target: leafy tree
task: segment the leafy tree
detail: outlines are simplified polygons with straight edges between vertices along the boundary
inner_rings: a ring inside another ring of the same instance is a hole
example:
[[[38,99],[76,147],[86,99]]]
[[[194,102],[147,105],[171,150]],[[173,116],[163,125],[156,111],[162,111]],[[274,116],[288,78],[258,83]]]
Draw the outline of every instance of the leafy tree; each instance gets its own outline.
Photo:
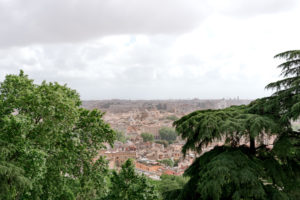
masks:
[[[154,141],[154,136],[152,134],[148,133],[142,133],[141,136],[143,138],[143,142],[147,142],[150,141],[150,142]]]
[[[266,86],[267,89],[275,89],[276,91],[271,97],[263,99],[269,101],[271,108],[277,108],[276,111],[280,110],[281,121],[282,120],[287,123],[290,122],[289,119],[298,119],[300,112],[300,101],[299,103],[300,95],[300,50],[294,50],[290,51],[286,51],[275,56],[275,58],[283,58],[287,60],[277,67],[282,69],[281,75],[285,78],[284,79],[271,83]],[[266,111],[270,111],[267,108]]]
[[[116,140],[121,142],[124,143],[125,143],[127,139],[124,133],[125,132],[119,131],[118,130],[114,132],[116,132]]]
[[[230,142],[232,146],[238,145],[241,138],[246,137],[250,143],[250,149],[253,154],[255,153],[255,138],[259,139],[267,134],[271,135],[277,132],[279,128],[273,119],[269,117],[250,113],[248,107],[243,105],[241,106],[234,106],[219,110],[204,110],[196,111],[174,122],[177,132],[180,132],[182,138],[187,140],[183,148],[183,153],[186,153],[188,149],[195,150],[201,153],[202,149],[216,140],[221,140],[225,138],[225,140]]]
[[[279,189],[270,184],[269,180],[270,176],[265,170],[266,168],[261,160],[250,153],[248,147],[236,147],[234,148],[230,147],[223,146],[219,147],[216,147],[212,150],[204,154],[195,160],[195,162],[186,170],[185,175],[191,177],[191,178],[182,191],[179,199],[274,199],[276,197],[279,199],[288,199],[287,194],[284,193]]]
[[[162,160],[159,160],[157,161],[167,166],[172,167],[174,166],[174,161],[171,159],[166,159]]]
[[[177,167],[180,161],[180,159],[175,159],[174,162],[174,166]]]
[[[165,140],[169,142],[172,142],[176,140],[177,136],[177,135],[176,131],[172,128],[166,127],[162,127],[159,131],[160,138],[161,140]]]
[[[119,173],[115,171],[113,172],[111,180],[111,185],[110,192],[107,198],[107,199],[116,200],[156,200],[159,198],[159,194],[155,187],[155,185],[151,184],[144,175],[138,175],[135,171],[133,161],[129,159],[123,164],[121,169]]]
[[[166,104],[162,104],[160,103],[156,105],[156,108],[159,110],[166,110],[167,109],[167,105]]]
[[[158,184],[158,187],[160,192],[164,199],[176,199],[178,196],[178,191],[182,190],[182,189],[186,183],[187,183],[188,179],[187,177],[170,175],[163,174],[160,178],[162,178],[161,179]]]
[[[225,145],[220,147],[216,147],[212,150],[202,155],[186,170],[185,175],[191,178],[181,190],[175,190],[171,193],[176,194],[173,199],[293,199],[299,199],[300,177],[300,156],[299,152],[300,136],[298,132],[292,130],[290,120],[299,118],[300,112],[300,97],[299,93],[300,79],[300,51],[289,51],[277,55],[276,57],[285,58],[288,60],[280,65],[282,69],[282,74],[285,79],[269,84],[266,88],[275,88],[276,92],[272,96],[256,100],[247,106],[235,106],[219,110],[202,110],[191,113],[174,122],[177,131],[186,142],[183,148],[184,155],[190,150],[195,150],[200,153],[205,146],[217,141],[226,141]],[[266,149],[263,138],[275,134],[277,137],[272,150]],[[245,138],[250,142],[250,146],[240,145],[240,139]]]
[[[165,140],[156,140],[155,143],[164,145],[164,147],[167,147],[169,144],[169,142]]]
[[[295,120],[299,118],[300,114],[300,81],[300,50],[294,50],[281,53],[275,56],[275,58],[282,58],[287,60],[278,66],[282,70],[281,74],[284,79],[268,84],[265,88],[275,90],[272,96],[256,100],[251,106],[252,111],[264,115],[270,115],[275,117],[278,124],[283,128],[274,144],[273,153],[276,160],[279,160],[280,164],[280,169],[284,171],[281,176],[278,176],[279,172],[274,170],[273,169],[272,178],[278,184],[282,185],[284,189],[293,199],[300,199],[300,193],[299,191],[300,185],[300,135],[299,131],[293,131],[291,123],[291,120]]]
[[[49,83],[43,82],[39,85],[33,83],[31,79],[21,71],[19,75],[7,75],[0,88],[0,199],[96,199],[105,195],[108,189],[105,185],[107,170],[107,163],[102,158],[95,162],[93,160],[97,154],[98,150],[104,147],[103,143],[106,142],[112,144],[115,136],[113,131],[102,119],[103,113],[97,110],[90,111],[80,107],[81,102],[77,92],[65,86],[62,86],[57,83]]]
[[[171,116],[167,116],[166,119],[173,121],[175,121],[179,119],[178,117],[174,115],[169,115]]]

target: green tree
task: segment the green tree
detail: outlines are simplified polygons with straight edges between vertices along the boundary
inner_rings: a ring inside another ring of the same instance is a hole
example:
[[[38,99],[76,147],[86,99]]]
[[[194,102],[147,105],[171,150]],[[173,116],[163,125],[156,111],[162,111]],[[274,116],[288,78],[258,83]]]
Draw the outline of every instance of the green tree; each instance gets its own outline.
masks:
[[[171,159],[166,159],[162,160],[159,160],[157,161],[167,166],[172,167],[174,166],[174,161]]]
[[[180,193],[180,192],[185,185],[187,183],[188,179],[187,177],[170,175],[163,174],[160,178],[162,179],[158,182],[158,187],[160,192],[164,199],[175,199],[178,197],[178,193]]]
[[[7,75],[0,88],[0,199],[96,199],[105,195],[108,189],[105,185],[107,170],[107,163],[102,158],[95,162],[92,160],[96,157],[98,150],[104,147],[103,143],[106,142],[112,144],[115,137],[113,130],[102,119],[103,113],[97,110],[90,111],[80,107],[81,102],[77,92],[65,86],[62,86],[57,83],[49,83],[43,82],[39,85],[34,83],[30,78],[21,71],[19,75]]]
[[[156,200],[159,198],[159,194],[155,186],[143,175],[138,175],[135,171],[134,165],[133,161],[129,159],[123,164],[121,169],[119,173],[115,171],[113,172],[111,180],[111,185],[110,192],[107,198],[107,199],[114,200]]]
[[[274,94],[270,97],[262,99],[268,101],[269,105],[278,112],[280,109],[280,115],[282,122],[289,123],[291,119],[298,119],[300,112],[300,101],[299,103],[300,95],[300,54],[300,50],[295,50],[291,51],[287,51],[279,54],[274,57],[277,58],[283,58],[287,60],[277,67],[282,69],[281,74],[284,78],[284,79],[271,83],[266,86],[267,89],[271,89],[276,90]],[[269,112],[269,109],[265,107],[265,111]]]
[[[276,92],[272,96],[256,100],[247,106],[235,106],[219,110],[208,110],[196,111],[174,122],[177,131],[186,142],[182,149],[185,154],[190,150],[197,150],[200,154],[204,147],[216,141],[226,141],[225,146],[217,147],[201,156],[185,171],[185,175],[191,178],[184,187],[179,191],[174,189],[177,199],[290,199],[299,199],[300,178],[300,156],[299,151],[300,137],[299,132],[293,131],[290,123],[291,119],[297,119],[300,114],[300,96],[299,91],[300,81],[300,51],[289,51],[277,55],[276,57],[285,58],[288,60],[280,65],[282,69],[282,74],[285,79],[269,84],[266,88],[275,88]],[[278,136],[274,144],[274,148],[270,150],[265,147],[263,138],[274,134]],[[251,146],[240,145],[241,138],[247,138]]]
[[[156,140],[155,143],[164,145],[164,147],[167,147],[169,144],[169,142],[165,140]]]
[[[114,132],[116,132],[116,140],[121,142],[124,143],[128,140],[127,139],[124,133],[125,132],[119,131],[118,130]]]
[[[176,131],[172,128],[166,127],[162,127],[159,131],[160,138],[161,140],[165,140],[169,142],[172,142],[176,140],[177,136],[177,135]]]
[[[173,121],[175,121],[179,119],[178,117],[174,115],[169,115],[171,116],[167,116],[166,119]]]
[[[143,142],[147,142],[150,141],[150,142],[154,141],[154,136],[152,134],[148,133],[142,133],[141,136],[143,138]]]
[[[271,117],[250,113],[249,112],[249,108],[243,105],[241,106],[233,106],[228,108],[217,110],[202,110],[191,113],[174,122],[177,132],[181,133],[181,137],[187,141],[183,147],[183,153],[185,153],[189,150],[195,150],[199,153],[201,153],[202,149],[216,140],[221,140],[225,138],[232,146],[236,146],[242,137],[247,138],[250,143],[250,149],[253,154],[255,154],[255,139],[259,139],[266,135],[271,135],[279,130],[279,127]]]

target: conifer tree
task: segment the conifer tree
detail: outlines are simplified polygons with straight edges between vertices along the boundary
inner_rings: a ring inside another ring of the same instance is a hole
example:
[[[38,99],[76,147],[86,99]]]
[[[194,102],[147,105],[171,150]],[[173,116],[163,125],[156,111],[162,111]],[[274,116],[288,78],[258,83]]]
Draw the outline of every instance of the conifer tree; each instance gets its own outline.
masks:
[[[249,112],[249,108],[246,106],[233,106],[228,108],[217,110],[204,110],[196,111],[174,122],[176,129],[180,134],[183,139],[186,139],[186,143],[183,147],[183,151],[184,155],[188,150],[195,150],[199,153],[201,153],[202,149],[215,141],[220,141],[224,140],[229,142],[233,146],[237,146],[242,137],[246,137],[250,143],[250,151],[255,155],[255,140],[260,138],[267,134],[273,134],[277,132],[279,128],[273,119],[269,117],[255,114]]]
[[[247,106],[235,106],[219,110],[208,110],[196,111],[174,122],[177,131],[186,142],[183,148],[183,153],[187,153],[188,150],[196,150],[199,154],[203,148],[212,142],[225,140],[229,141],[229,145],[224,144],[223,146],[215,148],[197,158],[191,166],[186,170],[185,175],[191,177],[182,190],[170,191],[170,194],[177,194],[177,199],[212,199],[216,200],[223,199],[291,199],[295,200],[300,198],[300,194],[299,190],[300,186],[300,141],[299,132],[292,130],[291,123],[292,119],[297,119],[300,115],[300,97],[299,93],[300,85],[300,50],[283,52],[274,57],[279,58],[285,58],[287,61],[280,65],[284,79],[267,85],[267,89],[276,89],[275,93],[271,96],[253,101]],[[262,139],[259,145],[254,143],[264,136],[274,134],[278,137],[275,141],[271,150],[266,148]],[[241,137],[248,137],[251,146],[239,145],[239,141]]]

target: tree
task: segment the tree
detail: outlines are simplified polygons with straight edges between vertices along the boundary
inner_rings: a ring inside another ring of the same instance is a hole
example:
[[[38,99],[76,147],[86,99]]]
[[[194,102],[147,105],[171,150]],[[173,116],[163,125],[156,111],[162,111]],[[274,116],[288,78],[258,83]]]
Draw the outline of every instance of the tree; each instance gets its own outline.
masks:
[[[172,142],[176,140],[177,136],[177,135],[176,131],[172,128],[166,127],[162,127],[159,131],[160,138],[161,140],[165,140],[169,142]]]
[[[292,130],[290,120],[297,119],[300,115],[300,97],[299,93],[300,81],[300,51],[289,51],[277,55],[276,57],[285,58],[288,60],[280,65],[282,69],[282,74],[285,79],[269,84],[266,88],[276,88],[276,92],[272,96],[256,100],[252,102],[247,106],[235,106],[219,110],[202,110],[191,113],[174,122],[177,131],[186,142],[183,148],[184,155],[190,150],[195,150],[201,153],[202,149],[208,145],[216,141],[227,141],[222,147],[216,147],[212,150],[200,156],[194,162],[185,172],[185,175],[191,178],[184,187],[180,191],[174,190],[177,199],[295,199],[299,199],[300,175],[300,152],[299,148],[300,144],[300,136],[298,132]],[[274,133],[277,137],[272,150],[267,149],[264,143],[263,137],[273,135]],[[240,138],[247,138],[251,145],[240,144]]]
[[[155,143],[160,144],[161,144],[165,147],[167,147],[169,144],[169,142],[165,140],[156,140]]]
[[[102,159],[94,162],[97,152],[104,147],[103,143],[106,142],[112,144],[116,135],[107,123],[102,120],[103,113],[97,110],[90,111],[80,107],[81,102],[79,98],[79,94],[74,90],[69,89],[66,85],[62,86],[57,83],[49,83],[43,82],[39,85],[33,83],[31,79],[21,71],[19,75],[7,75],[0,87],[0,199],[98,199],[107,194],[105,185],[107,170],[107,163]],[[98,186],[103,184],[103,188]]]
[[[178,117],[174,115],[169,115],[171,116],[167,116],[166,119],[173,121],[175,121],[179,119]]]
[[[167,109],[167,105],[166,104],[162,104],[160,103],[156,105],[156,108],[159,110],[166,110]]]
[[[199,153],[201,153],[202,149],[216,140],[223,140],[230,141],[232,147],[238,145],[241,138],[246,137],[250,143],[250,149],[253,154],[255,154],[255,138],[259,139],[268,134],[271,135],[277,132],[279,128],[273,119],[267,116],[263,116],[255,114],[249,113],[249,108],[243,105],[241,106],[233,106],[228,108],[217,110],[202,110],[193,112],[174,122],[177,132],[181,133],[181,137],[187,140],[183,148],[184,155],[189,150],[195,150]]]
[[[150,141],[150,142],[154,141],[154,136],[152,134],[148,133],[142,133],[141,136],[143,138],[143,142],[147,142]]]
[[[119,131],[118,130],[114,132],[116,132],[116,140],[121,142],[124,143],[128,140],[127,139],[124,133],[125,132]]]
[[[119,173],[115,171],[113,172],[111,180],[111,184],[110,193],[107,198],[107,199],[112,200],[156,200],[160,197],[154,185],[150,183],[144,175],[138,175],[135,171],[133,161],[129,159],[123,164],[121,169]]]
[[[277,110],[280,109],[281,113],[282,120],[294,119],[298,119],[300,112],[300,101],[299,103],[300,95],[300,50],[293,50],[291,51],[287,51],[279,54],[274,57],[277,58],[285,58],[287,62],[284,62],[277,67],[282,69],[281,75],[285,78],[284,79],[271,83],[266,86],[267,89],[274,89],[277,91],[270,98],[266,98],[272,105],[274,109],[276,104]]]
[[[182,189],[186,183],[187,183],[188,179],[187,177],[170,175],[163,174],[160,178],[162,179],[158,182],[158,187],[160,192],[164,199],[176,199],[178,196],[178,191],[182,190]]]
[[[174,161],[171,159],[166,159],[162,160],[159,160],[157,161],[167,166],[172,167],[174,166]]]
[[[275,196],[279,199],[289,199],[287,194],[281,191],[281,188],[276,184],[273,185],[270,181],[270,174],[266,171],[267,169],[262,159],[258,156],[253,156],[247,147],[243,146],[234,148],[226,146],[222,146],[220,147],[216,147],[212,150],[204,154],[195,160],[193,164],[185,171],[185,176],[189,176],[190,180],[184,187],[180,194],[179,199],[274,199]],[[272,170],[279,166],[276,161],[272,167]]]

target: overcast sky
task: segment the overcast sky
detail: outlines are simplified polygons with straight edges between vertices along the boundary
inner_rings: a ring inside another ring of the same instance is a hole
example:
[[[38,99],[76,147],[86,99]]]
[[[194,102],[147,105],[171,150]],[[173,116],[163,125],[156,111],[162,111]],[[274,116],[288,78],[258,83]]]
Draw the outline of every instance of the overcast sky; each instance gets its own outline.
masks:
[[[300,48],[300,1],[294,0],[83,0],[0,0],[0,81],[3,81],[6,74],[17,74],[21,68],[38,84],[43,80],[65,84],[79,92],[82,99],[179,99],[198,98],[205,99],[228,98],[238,97],[245,99],[252,99],[269,95],[270,91],[263,89],[266,84],[279,78],[280,71],[275,67],[281,62],[272,58],[279,52]]]

